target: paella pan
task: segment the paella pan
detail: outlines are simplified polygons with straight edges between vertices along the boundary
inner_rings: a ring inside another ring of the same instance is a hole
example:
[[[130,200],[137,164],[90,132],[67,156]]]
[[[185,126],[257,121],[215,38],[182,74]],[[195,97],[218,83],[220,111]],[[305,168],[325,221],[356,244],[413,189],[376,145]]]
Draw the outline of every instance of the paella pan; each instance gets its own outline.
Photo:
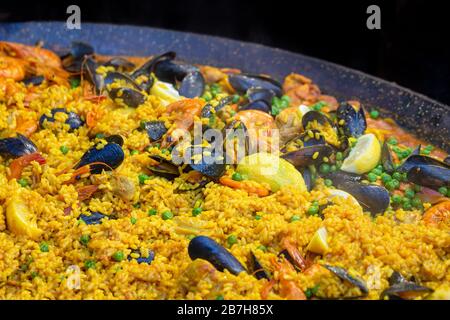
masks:
[[[283,78],[230,65],[221,67],[179,59],[173,50],[148,56],[104,55],[88,42],[75,41],[65,46],[46,47],[46,42],[33,45],[6,41],[0,42],[0,244],[0,298],[5,299],[430,299],[449,299],[449,252],[450,174],[445,132],[436,132],[437,146],[398,125],[390,112],[356,97],[343,97],[322,92],[320,83],[294,70],[285,70]]]

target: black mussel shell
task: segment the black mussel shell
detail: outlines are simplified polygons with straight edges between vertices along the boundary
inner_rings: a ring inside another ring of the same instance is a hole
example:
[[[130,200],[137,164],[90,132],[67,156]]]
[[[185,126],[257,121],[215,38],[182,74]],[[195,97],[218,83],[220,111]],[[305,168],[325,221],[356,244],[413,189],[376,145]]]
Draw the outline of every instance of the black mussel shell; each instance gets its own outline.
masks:
[[[346,270],[340,267],[327,265],[323,265],[323,268],[324,267],[331,272],[341,279],[348,282],[349,283],[360,289],[361,293],[361,296],[357,296],[360,297],[364,297],[368,295],[368,289],[364,281],[363,280],[350,275]],[[352,297],[352,298],[356,298],[357,297]]]
[[[150,141],[155,141],[160,140],[163,136],[168,130],[165,125],[163,121],[150,121],[143,123],[143,129],[146,130],[149,137]]]
[[[176,85],[178,81],[182,81],[185,76],[191,73],[199,72],[199,69],[195,66],[185,63],[178,61],[174,61],[170,59],[166,59],[157,63],[154,67],[154,72],[157,78],[162,81],[172,83],[170,84]]]
[[[145,257],[133,258],[130,253],[129,257],[128,255],[128,261],[135,260],[140,264],[143,263],[150,265],[153,262],[155,255],[154,251],[150,250],[149,249],[149,253],[148,257],[144,258]],[[140,255],[140,250],[132,250],[131,254],[132,253],[138,254]]]
[[[118,146],[123,146],[124,142],[123,137],[120,135],[112,135],[107,137],[106,136],[105,140],[110,143],[114,143],[120,145]]]
[[[390,299],[404,299],[406,295],[411,296],[428,294],[434,291],[430,288],[419,285],[414,282],[406,280],[400,273],[395,271],[389,279],[390,286],[386,289],[380,294],[380,299],[383,300],[386,296]]]
[[[92,57],[88,57],[85,61],[85,69],[88,76],[88,78],[94,86],[96,95],[97,94],[99,94],[103,91],[104,87],[104,77],[99,74],[96,71],[99,66],[99,65]]]
[[[385,141],[382,148],[381,159],[382,164],[385,171],[389,173],[393,173],[395,171],[395,167],[392,156],[391,151],[387,142]]]
[[[94,174],[101,173],[103,170],[108,171],[115,169],[123,162],[125,156],[123,151],[120,145],[115,143],[108,143],[101,149],[97,149],[96,146],[91,148],[83,155],[81,159],[73,169],[77,169],[90,164],[90,172]]]
[[[271,111],[271,105],[266,102],[267,101],[261,100],[256,100],[258,101],[253,101],[239,107],[239,110],[257,110],[262,111],[266,113],[270,113]]]
[[[117,99],[120,99],[126,106],[130,107],[135,108],[144,103],[146,99],[144,95],[139,91],[132,88],[124,87],[122,88],[115,88],[108,90],[109,95],[112,100],[117,101]]]
[[[64,108],[55,108],[51,110],[51,117],[50,117],[45,114],[42,115],[39,120],[39,124],[41,128],[44,128],[44,123],[45,121],[50,122],[54,122],[55,120],[54,116],[58,113],[64,113],[68,115],[68,117],[65,123],[70,125],[70,129],[73,130],[77,129],[83,125],[84,123],[81,119],[79,115],[74,112],[69,112]]]
[[[275,97],[275,93],[271,90],[260,87],[252,87],[248,89],[246,93],[247,97],[250,102],[259,101],[264,101],[268,104],[270,105],[272,103],[272,99]]]
[[[165,178],[169,180],[172,180],[180,175],[180,173],[177,166],[169,161],[165,159],[158,156],[151,156],[152,159],[158,162],[158,164],[150,166],[149,167],[150,170],[156,175]]]
[[[246,74],[243,73],[239,74],[228,74],[228,81],[233,88],[240,94],[245,94],[251,88],[260,88],[268,90],[273,92],[276,96],[280,97],[282,94],[282,87],[280,83],[274,79],[270,77],[262,75],[258,75]]]
[[[360,177],[340,171],[331,173],[326,176],[329,179],[331,179],[336,188],[349,193],[357,200],[364,210],[368,211],[373,215],[381,214],[387,209],[390,203],[390,199],[389,192],[383,187],[373,184],[366,184],[360,181]]]
[[[259,280],[264,279],[270,280],[270,276],[269,274],[262,266],[252,251],[250,251],[249,271],[249,272],[255,276],[255,278]]]
[[[192,155],[199,154],[201,150],[203,156],[201,161],[197,163],[195,162],[189,163],[190,167],[194,170],[199,172],[208,177],[213,178],[219,178],[224,174],[226,166],[225,162],[224,155],[219,155],[214,152],[214,150],[210,150],[211,155],[207,157],[207,159],[205,162],[205,151],[210,151],[204,149],[198,150],[200,148],[190,147],[190,154]]]
[[[63,57],[63,66],[67,71],[76,73],[81,71],[83,63],[85,57],[90,56],[94,53],[94,49],[90,44],[77,41],[73,41],[71,45],[69,52]]]
[[[319,124],[324,125],[328,124],[332,127],[334,128],[333,121],[332,123],[331,119],[326,116],[323,113],[313,110],[308,112],[302,117],[302,124],[303,128],[307,129],[310,122],[317,121]]]
[[[115,71],[112,71],[107,73],[104,79],[104,85],[106,86],[110,85],[115,82],[118,81],[124,82],[126,87],[129,87],[134,89],[140,91],[140,87],[139,86],[134,80],[134,79],[127,75],[123,73]]]
[[[23,80],[23,83],[26,85],[30,85],[39,86],[43,82],[45,78],[42,76],[32,76],[34,77],[30,77]]]
[[[193,98],[197,97],[202,96],[205,88],[205,80],[203,76],[199,71],[195,71],[187,74],[182,80],[178,89],[180,95],[189,98]]]
[[[24,155],[34,153],[38,151],[37,147],[31,140],[24,136],[18,133],[16,137],[7,138],[3,139],[0,139],[0,154],[16,158],[20,157]]]
[[[288,161],[296,167],[305,167],[311,165],[322,163],[324,157],[329,157],[333,153],[333,149],[327,145],[313,145],[315,146],[306,147],[287,153],[281,156],[284,159]]]
[[[338,108],[336,113],[338,124],[338,126],[344,135],[348,137],[358,137],[364,134],[364,133],[367,128],[367,124],[364,112],[363,105],[360,106],[359,110],[356,110],[352,105],[347,102],[342,102]]]
[[[297,168],[302,174],[304,181],[308,191],[310,192],[314,187],[315,185],[316,178],[312,170],[311,166],[304,168],[301,167]]]
[[[197,236],[190,241],[188,248],[188,254],[192,260],[198,259],[202,259],[206,260],[212,264],[217,270],[222,271],[227,270],[231,273],[235,275],[240,273],[246,271],[242,264],[227,250],[211,238],[204,236]]]
[[[157,56],[153,57],[146,62],[141,66],[132,72],[131,77],[134,79],[142,75],[150,76],[150,74],[155,71],[154,70],[157,64],[163,61],[167,60],[171,60],[175,59],[176,55],[176,53],[172,51],[169,51]]]
[[[434,189],[437,189],[441,187],[450,187],[450,169],[442,166],[427,165],[423,166],[414,167],[407,172],[407,177],[408,181],[419,185]]]
[[[450,156],[448,156],[444,159],[444,163],[450,166]]]
[[[102,223],[102,219],[106,218],[107,219],[109,218],[105,215],[99,212],[91,212],[90,215],[82,214],[78,217],[88,225],[93,225]]]
[[[111,66],[115,68],[116,70],[121,71],[127,71],[131,70],[136,67],[135,66],[133,63],[126,59],[119,57],[115,57],[102,64],[105,66]]]
[[[397,166],[397,171],[404,173],[408,172],[410,170],[414,167],[421,167],[430,165],[448,167],[448,165],[433,158],[421,155],[413,154],[415,155],[410,155],[398,168]]]

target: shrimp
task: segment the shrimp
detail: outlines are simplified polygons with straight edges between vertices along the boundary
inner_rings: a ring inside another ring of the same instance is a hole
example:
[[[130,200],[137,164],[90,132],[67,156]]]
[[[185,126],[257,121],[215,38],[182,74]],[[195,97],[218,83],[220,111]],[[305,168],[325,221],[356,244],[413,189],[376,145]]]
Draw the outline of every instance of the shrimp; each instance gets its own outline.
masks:
[[[289,274],[295,271],[290,263],[286,260],[279,261],[274,257],[271,262],[272,262],[278,275],[279,292],[280,296],[289,300],[306,300],[306,296],[303,292],[290,277]]]
[[[303,104],[310,105],[315,103],[319,101],[321,94],[319,87],[313,83],[311,79],[299,74],[292,73],[285,78],[283,85],[283,90],[287,96],[289,96],[292,104],[296,105]],[[327,99],[329,97],[324,97]]]
[[[240,182],[241,181],[236,181],[227,176],[223,176],[218,180],[221,184],[235,189],[239,189],[244,190],[250,194],[255,194],[260,197],[263,197],[269,195],[269,190],[266,188],[262,186],[257,186],[247,183],[249,182],[244,181]]]
[[[0,56],[0,77],[12,79],[16,81],[20,81],[24,79],[26,75],[26,64],[23,60],[11,57],[5,56]]]
[[[8,177],[11,181],[11,179],[16,179],[20,178],[21,175],[24,168],[29,165],[33,161],[37,161],[40,165],[45,164],[46,160],[44,159],[40,153],[35,152],[35,153],[25,155],[16,159],[12,161],[9,167],[10,171],[10,173]]]
[[[175,142],[179,140],[182,135],[192,127],[194,123],[195,117],[200,115],[202,109],[205,103],[201,100],[196,98],[194,99],[185,99],[174,102],[168,105],[165,113],[173,118],[174,122],[171,128],[167,131],[166,137],[163,141],[162,146],[167,147],[171,145]]]
[[[274,142],[272,138],[275,137],[277,127],[273,118],[268,114],[262,111],[256,110],[244,110],[236,113],[235,119],[242,122],[246,128],[249,137],[252,144],[256,143],[259,150],[268,152],[275,147]]]

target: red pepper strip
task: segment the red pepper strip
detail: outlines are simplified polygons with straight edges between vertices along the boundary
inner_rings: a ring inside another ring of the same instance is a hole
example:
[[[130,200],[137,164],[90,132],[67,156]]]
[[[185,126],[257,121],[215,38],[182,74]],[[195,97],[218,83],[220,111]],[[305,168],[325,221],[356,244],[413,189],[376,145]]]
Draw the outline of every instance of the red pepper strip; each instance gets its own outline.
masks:
[[[14,179],[19,179],[21,176],[23,169],[27,166],[33,161],[36,161],[41,165],[45,164],[46,160],[44,159],[40,153],[36,152],[34,153],[25,155],[18,158],[12,161],[9,167],[10,171],[9,180]]]

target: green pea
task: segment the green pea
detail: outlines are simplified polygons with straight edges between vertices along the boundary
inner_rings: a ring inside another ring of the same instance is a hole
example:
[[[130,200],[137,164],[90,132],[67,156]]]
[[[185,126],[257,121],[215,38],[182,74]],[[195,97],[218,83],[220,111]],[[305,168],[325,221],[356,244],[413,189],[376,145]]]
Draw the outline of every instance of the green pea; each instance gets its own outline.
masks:
[[[309,207],[308,212],[307,210],[308,215],[314,215],[318,214],[319,210],[319,207],[315,205],[313,205]]]
[[[399,181],[403,178],[402,177],[401,173],[397,172],[396,172],[394,173],[393,173],[392,177],[397,180]]]
[[[168,220],[172,219],[174,215],[173,214],[171,211],[166,211],[162,213],[162,219],[164,220]]]
[[[290,220],[290,222],[300,221],[299,220],[301,219],[300,216],[296,215],[293,215]]]
[[[395,189],[398,189],[400,186],[400,182],[396,179],[392,179],[391,182]]]
[[[130,150],[130,155],[133,155],[131,156],[139,154],[139,151],[137,150],[132,150],[131,152]]]
[[[60,151],[65,155],[69,152],[69,148],[66,146],[64,145],[60,147]]]
[[[224,296],[222,295],[217,295],[216,298],[216,300],[225,300]]]
[[[267,250],[267,247],[263,245],[259,245],[261,246],[258,246],[258,249],[264,252],[268,251]]]
[[[81,80],[80,78],[70,78],[70,80],[69,81],[72,89],[76,88],[80,86]]]
[[[443,186],[439,188],[438,191],[440,193],[445,196],[446,196],[448,191],[447,187]]]
[[[81,236],[79,241],[81,241],[79,242],[85,246],[87,246],[90,240],[90,236],[85,234],[86,235],[83,235]]]
[[[145,184],[145,181],[151,178],[148,175],[144,174],[139,174],[138,176],[139,182],[141,185]]]
[[[262,216],[260,215],[255,215],[254,219],[255,217],[255,220],[261,220]]]
[[[150,216],[157,215],[157,210],[153,208],[152,208],[148,210],[148,215]]]
[[[137,218],[133,217],[131,217],[130,220],[131,224],[134,224],[132,225],[136,224],[137,220]]]
[[[377,119],[379,116],[379,111],[374,109],[372,111],[371,109],[370,116],[372,119]]]
[[[330,172],[332,172],[332,173],[337,171],[337,166],[335,165],[331,165],[330,168]]]
[[[30,274],[32,278],[33,279],[39,276],[39,273],[35,271],[32,271]]]
[[[141,205],[138,201],[137,203],[133,204],[133,207],[137,209],[138,209],[142,206]]]
[[[428,150],[425,149],[420,152],[425,155],[430,155],[431,151],[429,150]]]
[[[104,139],[105,137],[106,136],[102,133],[98,133],[97,135],[96,133],[96,139]]]
[[[387,188],[390,192],[391,191],[395,190],[396,187],[394,182],[393,181],[389,181],[385,183],[386,190]]]
[[[415,195],[415,194],[414,190],[410,189],[406,189],[405,192],[404,191],[406,197],[410,199],[413,199]]]
[[[325,179],[324,182],[325,186],[330,187],[333,185],[332,180],[329,179]]]
[[[335,156],[337,161],[338,159],[339,161],[343,160],[343,153],[341,152],[337,152]]]
[[[375,174],[377,176],[381,176],[382,174],[382,170],[380,170],[376,168],[372,170],[371,173]]]
[[[112,258],[117,262],[122,262],[120,261],[124,260],[125,256],[123,252],[121,251],[117,251],[113,254]]]
[[[240,96],[236,94],[233,96],[232,103],[238,103],[240,99]]]
[[[320,166],[319,171],[323,174],[328,174],[330,171],[330,165],[326,163],[322,163]]]
[[[230,235],[229,237],[228,235],[227,242],[230,247],[235,244],[237,243],[237,237],[234,235]]]
[[[201,214],[202,212],[202,208],[198,207],[196,209],[195,207],[192,211],[192,215],[194,216],[197,216]]]
[[[242,181],[244,180],[243,176],[239,173],[238,172],[234,172],[232,176],[232,179],[236,181]]]
[[[390,137],[387,142],[388,144],[393,145],[397,145],[398,143],[397,139],[393,137]]]
[[[392,202],[395,204],[400,204],[402,201],[402,196],[396,194],[392,196]]]
[[[404,203],[402,206],[403,209],[406,210],[411,210],[412,208],[412,204],[410,203]]]
[[[41,242],[39,246],[40,247],[40,251],[43,252],[49,252],[49,247],[48,243],[44,242]]]
[[[209,92],[205,92],[203,96],[202,97],[204,100],[209,101],[213,98],[212,94]]]
[[[422,200],[421,202],[420,198],[416,197],[412,199],[411,203],[413,207],[420,209],[423,207]]]
[[[28,181],[26,179],[22,178],[21,178],[17,181],[21,186],[22,187],[27,187],[28,185]]]
[[[385,173],[384,172],[381,176],[381,179],[383,182],[385,184],[390,181],[392,180],[392,178],[389,174]]]
[[[95,260],[94,260],[88,259],[90,260],[86,260],[84,264],[84,265],[86,269],[95,269],[96,265],[96,264]]]
[[[376,182],[377,180],[377,175],[372,172],[367,175],[369,181],[372,182]]]

